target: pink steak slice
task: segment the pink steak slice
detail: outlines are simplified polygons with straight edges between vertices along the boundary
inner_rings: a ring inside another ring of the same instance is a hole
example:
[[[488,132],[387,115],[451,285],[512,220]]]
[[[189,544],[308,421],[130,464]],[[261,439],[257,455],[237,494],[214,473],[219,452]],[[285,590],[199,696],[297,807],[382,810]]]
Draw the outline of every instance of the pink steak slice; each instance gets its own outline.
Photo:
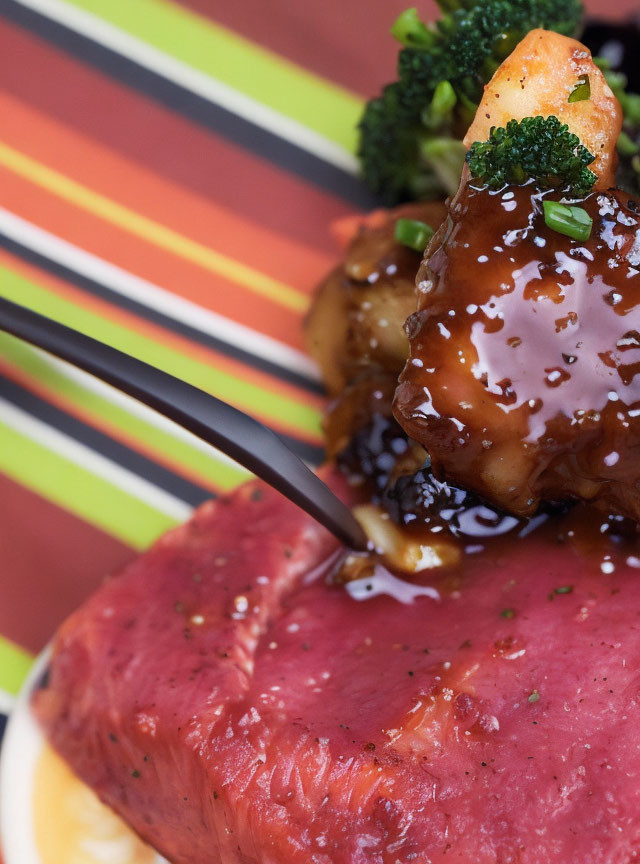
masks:
[[[440,585],[441,601],[423,595],[407,606],[386,595],[357,602],[344,588],[327,585],[323,568],[336,549],[330,537],[293,506],[260,484],[250,484],[225,499],[205,505],[188,524],[174,531],[106,584],[63,625],[55,640],[50,673],[34,696],[34,708],[52,742],[78,775],[174,864],[395,864],[441,862],[474,864],[625,864],[640,860],[640,575],[613,546],[604,565],[598,554],[586,557],[570,543],[559,544],[553,525],[471,557]]]

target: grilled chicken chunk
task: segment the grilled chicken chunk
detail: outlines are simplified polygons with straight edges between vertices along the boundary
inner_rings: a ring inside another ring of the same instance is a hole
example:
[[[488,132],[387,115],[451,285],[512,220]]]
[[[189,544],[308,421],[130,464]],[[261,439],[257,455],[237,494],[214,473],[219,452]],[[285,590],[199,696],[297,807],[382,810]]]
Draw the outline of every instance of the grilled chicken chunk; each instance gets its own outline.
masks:
[[[601,173],[593,193],[580,204],[594,221],[590,239],[583,243],[546,227],[542,204],[545,197],[559,198],[559,192],[539,193],[532,183],[496,191],[480,188],[465,174],[447,219],[432,242],[418,276],[418,308],[407,324],[412,349],[395,397],[395,415],[408,434],[428,449],[435,475],[473,490],[499,506],[521,516],[534,513],[542,500],[574,498],[597,500],[617,513],[640,520],[640,352],[640,217],[637,203],[618,191],[603,191],[610,181],[621,111],[583,45],[559,35],[536,30],[523,41],[493,77],[466,141],[487,137],[489,125],[542,112],[559,116],[599,154],[592,167]],[[589,75],[592,99],[568,104],[567,95],[577,75]]]
[[[541,499],[597,498],[613,510],[640,520],[640,353],[640,215],[637,204],[619,192],[593,194],[583,205],[595,221],[589,242],[574,241],[546,228],[538,197],[526,186],[494,194],[465,184],[452,205],[449,218],[418,277],[419,305],[408,326],[412,352],[395,395],[395,414],[409,435],[428,449],[436,475],[470,488],[503,508],[523,516],[536,511]]]
[[[621,107],[599,68],[595,64],[588,49],[580,42],[550,31],[537,29],[528,34],[499,68],[487,86],[473,122],[464,140],[465,146],[470,147],[474,142],[487,140],[492,126],[506,126],[508,120],[536,116],[555,116],[572,131],[595,157],[591,168],[599,177],[595,188],[606,189],[614,185],[617,163],[616,144],[622,125],[622,112]],[[581,85],[588,89],[588,97],[570,101],[572,94]]]
[[[446,216],[446,209],[440,201],[401,207],[391,213],[376,212],[362,224],[348,246],[344,260],[329,276],[318,292],[306,323],[306,339],[309,351],[320,367],[325,385],[331,396],[337,396],[364,373],[390,372],[395,378],[400,373],[408,355],[408,342],[404,329],[404,323],[415,307],[415,278],[421,259],[420,254],[397,242],[393,235],[398,218],[418,219],[437,228]]]
[[[407,324],[412,349],[395,397],[395,414],[405,431],[429,451],[435,475],[473,490],[499,506],[521,516],[534,513],[542,500],[578,499],[597,500],[613,511],[640,520],[640,352],[640,215],[637,203],[619,191],[595,191],[580,204],[594,221],[589,241],[572,240],[546,226],[542,205],[545,197],[560,198],[560,192],[539,193],[531,183],[495,192],[474,184],[466,171],[458,194],[450,205],[449,217],[432,242],[418,277],[418,308]],[[599,188],[608,183],[619,126],[619,106],[610,107],[610,92],[584,48],[567,38],[537,30],[524,40],[492,80],[467,140],[485,136],[487,124],[542,111],[557,114],[592,146],[598,141]],[[567,105],[568,83],[588,68],[593,99]],[[501,106],[489,114],[487,100]],[[583,110],[576,120],[573,109]]]

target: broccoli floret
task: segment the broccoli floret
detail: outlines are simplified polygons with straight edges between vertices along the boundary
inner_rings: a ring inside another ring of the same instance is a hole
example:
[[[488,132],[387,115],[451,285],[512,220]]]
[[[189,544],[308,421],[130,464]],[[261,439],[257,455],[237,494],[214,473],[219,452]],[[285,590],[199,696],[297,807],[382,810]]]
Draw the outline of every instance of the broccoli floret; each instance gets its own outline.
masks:
[[[408,199],[451,194],[457,187],[465,152],[461,140],[474,115],[485,85],[497,68],[529,30],[541,26],[570,36],[579,30],[583,10],[581,0],[438,0],[444,15],[432,26],[424,25],[413,8],[401,14],[391,31],[404,46],[398,57],[398,81],[387,86],[379,97],[368,103],[361,121],[359,154],[365,179],[369,186],[389,204]]]
[[[589,193],[598,177],[587,167],[596,159],[572,132],[554,116],[544,117],[536,116],[508,122],[505,128],[492,128],[488,142],[474,142],[465,158],[473,177],[493,189],[499,189],[507,185],[519,185],[533,179],[541,189],[560,188],[574,197],[583,197]]]

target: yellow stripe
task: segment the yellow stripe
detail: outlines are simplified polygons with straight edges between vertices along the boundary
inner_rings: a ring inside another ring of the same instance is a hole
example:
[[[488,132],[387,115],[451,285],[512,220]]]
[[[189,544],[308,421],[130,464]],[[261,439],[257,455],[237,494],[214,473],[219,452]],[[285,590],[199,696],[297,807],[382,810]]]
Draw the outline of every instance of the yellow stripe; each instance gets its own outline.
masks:
[[[104,196],[0,142],[0,164],[22,177],[82,209],[133,234],[154,245],[168,251],[228,280],[296,312],[305,312],[310,301],[304,293],[255,269],[207,247]]]

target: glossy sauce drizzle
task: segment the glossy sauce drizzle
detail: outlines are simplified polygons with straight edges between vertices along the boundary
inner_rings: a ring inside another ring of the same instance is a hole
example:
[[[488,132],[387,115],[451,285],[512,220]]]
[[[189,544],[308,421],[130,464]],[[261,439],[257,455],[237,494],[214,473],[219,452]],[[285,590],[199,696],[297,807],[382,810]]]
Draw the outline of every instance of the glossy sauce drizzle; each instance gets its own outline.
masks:
[[[418,310],[407,323],[412,350],[396,395],[396,415],[407,433],[430,452],[435,476],[469,488],[506,510],[522,515],[534,514],[542,499],[595,498],[616,512],[640,518],[640,377],[640,220],[637,204],[619,192],[592,195],[581,204],[594,220],[593,234],[587,243],[576,242],[545,227],[540,196],[527,186],[492,193],[469,184],[459,192],[418,276]]]

